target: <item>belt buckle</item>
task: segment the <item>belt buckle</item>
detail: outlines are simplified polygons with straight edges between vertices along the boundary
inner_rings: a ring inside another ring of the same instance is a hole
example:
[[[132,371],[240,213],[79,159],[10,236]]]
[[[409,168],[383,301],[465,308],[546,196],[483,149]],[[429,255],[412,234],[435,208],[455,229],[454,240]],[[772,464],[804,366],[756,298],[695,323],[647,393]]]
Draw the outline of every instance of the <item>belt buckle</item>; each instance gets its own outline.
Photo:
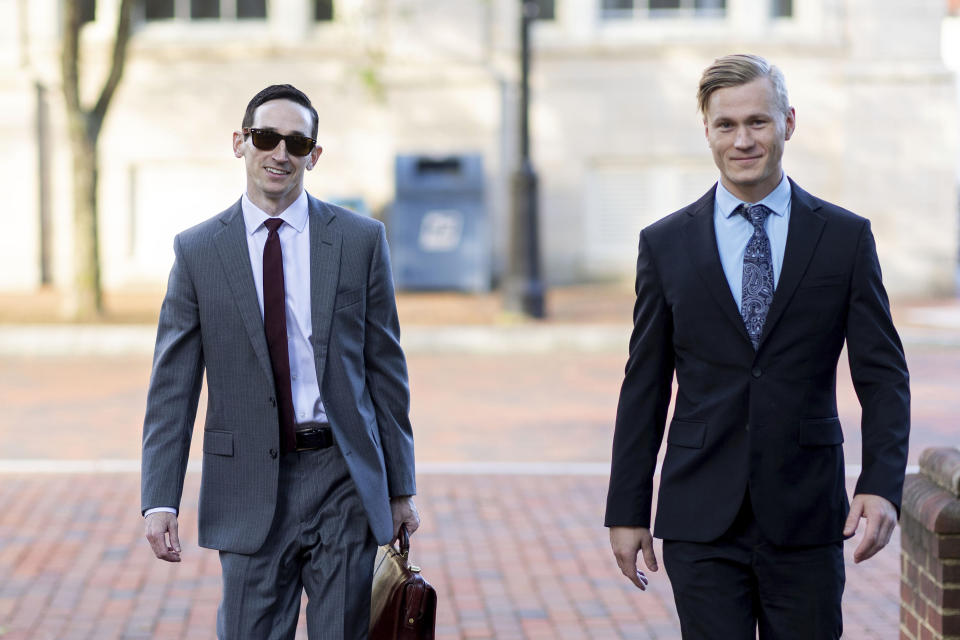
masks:
[[[314,446],[295,447],[295,452],[309,451],[329,447],[332,443],[332,434],[329,427],[324,427],[322,428],[310,428],[295,432],[295,441],[300,438],[296,437],[300,434],[305,438],[307,438],[315,435],[320,436],[326,433],[330,436],[331,441],[325,444],[321,442]]]
[[[301,441],[301,437],[304,438],[303,442],[306,442],[306,436],[316,431],[315,429],[306,429],[308,430],[299,431],[295,432],[295,443]],[[299,452],[312,450],[316,447],[305,446],[301,446],[297,445],[294,451]]]

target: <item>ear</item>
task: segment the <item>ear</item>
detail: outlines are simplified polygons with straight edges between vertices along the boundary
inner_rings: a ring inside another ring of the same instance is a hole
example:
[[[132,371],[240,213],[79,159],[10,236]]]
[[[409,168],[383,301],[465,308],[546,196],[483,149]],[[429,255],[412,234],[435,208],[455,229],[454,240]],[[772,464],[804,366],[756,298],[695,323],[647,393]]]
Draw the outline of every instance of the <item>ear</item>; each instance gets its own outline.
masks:
[[[234,131],[232,135],[232,144],[235,157],[242,158],[244,149],[245,141],[242,131]]]
[[[796,128],[796,114],[794,108],[790,107],[785,119],[785,140],[790,140]]]
[[[309,154],[307,162],[305,166],[307,170],[311,170],[316,164],[323,150],[320,145],[316,145],[312,152]]]

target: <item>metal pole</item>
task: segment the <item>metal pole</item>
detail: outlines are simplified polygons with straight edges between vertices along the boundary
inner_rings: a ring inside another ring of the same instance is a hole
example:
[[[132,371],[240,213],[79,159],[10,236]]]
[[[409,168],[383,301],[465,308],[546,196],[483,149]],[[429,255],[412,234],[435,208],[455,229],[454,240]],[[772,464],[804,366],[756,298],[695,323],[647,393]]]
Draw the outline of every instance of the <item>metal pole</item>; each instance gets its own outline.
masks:
[[[36,128],[35,132],[37,151],[37,194],[39,221],[39,251],[40,285],[51,285],[53,280],[51,262],[51,215],[50,192],[49,122],[46,93],[46,87],[39,81],[35,81],[36,109]]]
[[[519,115],[520,120],[519,151],[518,165],[512,179],[512,203],[513,207],[510,264],[505,289],[505,302],[508,309],[536,318],[545,317],[544,286],[541,279],[538,222],[538,179],[530,158],[529,110],[530,26],[538,12],[537,3],[529,0],[521,0],[520,69],[521,73]]]

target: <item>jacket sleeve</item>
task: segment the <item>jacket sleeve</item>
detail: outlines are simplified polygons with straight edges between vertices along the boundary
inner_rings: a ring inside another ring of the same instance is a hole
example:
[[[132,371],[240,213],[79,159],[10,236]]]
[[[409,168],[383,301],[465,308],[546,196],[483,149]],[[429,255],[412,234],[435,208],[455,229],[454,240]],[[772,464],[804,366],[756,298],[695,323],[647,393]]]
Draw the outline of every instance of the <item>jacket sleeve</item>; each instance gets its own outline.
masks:
[[[389,496],[394,497],[416,494],[413,434],[409,418],[410,402],[406,362],[400,343],[400,331],[388,247],[383,226],[380,226],[371,260],[367,289],[368,295],[365,325],[364,356],[367,385],[375,408],[386,468]]]
[[[851,376],[862,410],[862,470],[854,493],[880,495],[894,504],[899,515],[908,451],[908,440],[910,425],[910,403],[909,376],[902,345],[891,318],[888,299],[881,278],[881,271],[869,222],[865,222],[859,238],[851,284],[851,294],[846,327],[846,337]]]
[[[167,291],[160,312],[155,350],[143,429],[141,484],[141,511],[156,507],[171,507],[179,509],[191,440],[202,381],[204,365],[197,298],[178,236],[174,242],[175,261],[170,273]]]
[[[666,416],[671,394],[675,361],[672,340],[672,316],[645,232],[640,237],[637,268],[634,325],[629,345],[629,354],[617,409],[605,522],[605,526],[625,526],[650,527],[654,472],[665,427]]]

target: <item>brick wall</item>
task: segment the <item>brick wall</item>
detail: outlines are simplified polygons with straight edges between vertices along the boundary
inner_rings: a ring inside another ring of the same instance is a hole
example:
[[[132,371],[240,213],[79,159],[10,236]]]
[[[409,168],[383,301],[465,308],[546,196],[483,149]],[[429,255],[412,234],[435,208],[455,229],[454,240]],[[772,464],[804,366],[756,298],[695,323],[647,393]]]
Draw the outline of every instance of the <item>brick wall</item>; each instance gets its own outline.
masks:
[[[934,448],[923,451],[920,460],[920,473],[906,476],[901,516],[901,593],[900,640],[960,640],[960,450],[953,448]]]

